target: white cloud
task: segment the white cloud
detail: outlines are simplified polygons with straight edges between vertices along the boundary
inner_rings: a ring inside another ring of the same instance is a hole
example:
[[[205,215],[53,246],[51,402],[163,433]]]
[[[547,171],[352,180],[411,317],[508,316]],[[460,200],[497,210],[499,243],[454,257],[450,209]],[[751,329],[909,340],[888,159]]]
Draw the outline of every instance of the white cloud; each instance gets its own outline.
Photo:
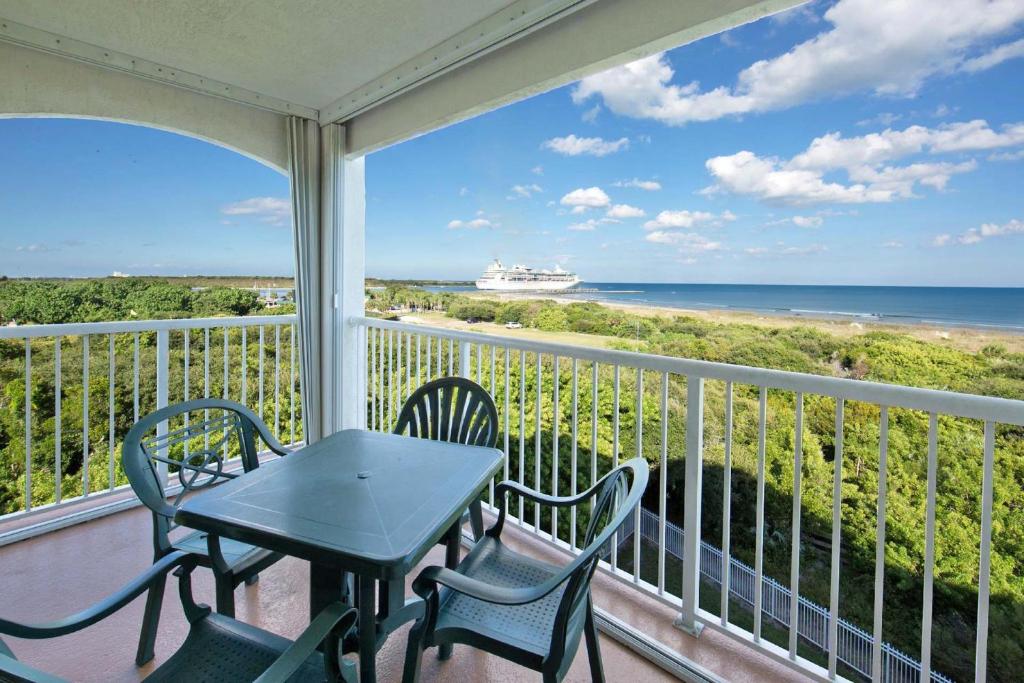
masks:
[[[887,127],[904,117],[902,115],[888,112],[882,112],[875,116],[857,121],[855,125],[862,127],[880,125]]]
[[[515,185],[510,188],[512,194],[507,197],[507,199],[529,198],[535,194],[543,192],[543,190],[538,184],[529,184],[527,185]]]
[[[597,118],[601,111],[601,107],[599,103],[593,107],[585,111],[581,116],[582,121],[589,123],[596,123]]]
[[[888,249],[896,249],[903,248],[904,244],[899,241],[894,240],[890,241],[883,242],[881,246]]]
[[[582,213],[591,208],[604,208],[610,206],[610,199],[608,195],[598,187],[592,187],[588,188],[579,188],[572,191],[562,197],[560,201],[561,205],[573,207],[571,213],[578,214]]]
[[[254,197],[226,205],[220,209],[223,215],[236,216],[243,215],[257,217],[260,221],[274,225],[289,225],[291,220],[291,203],[287,199],[271,197]]]
[[[779,241],[775,246],[771,247],[758,246],[745,248],[743,252],[751,256],[762,257],[776,257],[799,256],[818,254],[828,251],[828,247],[820,244],[814,244],[806,246],[788,246]]]
[[[991,154],[988,159],[992,161],[1014,161],[1024,159],[1024,149],[1013,152],[1004,152]]]
[[[653,180],[642,180],[634,177],[633,179],[624,181],[618,181],[612,184],[616,187],[636,188],[646,191],[658,191],[662,189],[662,186],[660,182]]]
[[[611,207],[608,211],[606,215],[611,218],[617,218],[621,219],[626,218],[635,218],[642,217],[646,215],[644,210],[627,204],[618,204]]]
[[[470,194],[469,188],[464,186],[459,189],[458,193],[460,197],[464,197]]]
[[[1023,39],[1000,45],[979,56],[967,60],[961,65],[962,70],[971,73],[986,70],[1010,59],[1018,58],[1024,56],[1024,39]]]
[[[723,222],[736,220],[736,216],[731,211],[725,211],[717,215],[706,211],[672,210],[667,210],[659,213],[656,218],[648,221],[644,225],[645,229],[652,230],[662,230],[668,228],[692,228],[707,225],[714,227],[720,226]]]
[[[569,225],[567,229],[571,231],[584,232],[594,231],[599,223],[594,219],[590,219],[586,221]]]
[[[976,162],[923,162],[900,166],[883,165],[910,155],[980,151],[1024,145],[1024,122],[1008,124],[997,130],[980,120],[946,124],[933,128],[917,125],[901,130],[890,130],[846,138],[836,131],[814,139],[805,151],[788,160],[758,156],[746,150],[731,155],[715,157],[705,163],[718,185],[703,190],[705,194],[725,190],[789,204],[886,202],[915,196],[914,191],[918,184],[943,190],[952,175],[969,172],[976,168]],[[845,171],[848,184],[825,179],[825,175],[835,171]]]
[[[823,218],[820,216],[806,216],[796,215],[791,218],[793,224],[798,227],[805,228],[815,228],[820,227],[823,223]]]
[[[536,175],[542,175],[544,174],[544,170],[542,165],[537,165],[531,169],[531,173],[535,174]]]
[[[958,235],[943,234],[936,236],[933,240],[933,245],[941,247],[951,244],[970,245],[978,243],[985,239],[1011,235],[1024,234],[1024,221],[1013,219],[1003,224],[986,223],[976,228],[971,228]]]
[[[680,253],[687,253],[721,251],[725,248],[721,242],[712,240],[698,233],[691,233],[658,230],[649,233],[644,237],[648,242],[678,246]]]
[[[33,243],[26,245],[20,245],[14,248],[16,252],[29,253],[44,253],[58,251],[57,247],[39,243]]]
[[[557,137],[543,142],[542,147],[567,156],[589,155],[601,157],[629,148],[629,138],[623,137],[613,141],[607,141],[600,137],[578,137],[573,134],[563,137]]]
[[[978,58],[971,56],[982,44],[1010,30],[1024,19],[1024,4],[1017,0],[906,0],[899,2],[879,2],[875,0],[840,0],[822,15],[831,27],[775,58],[757,61],[739,73],[735,86],[702,91],[699,83],[673,84],[674,70],[662,52],[581,80],[571,94],[577,104],[599,96],[610,111],[622,115],[655,120],[671,125],[712,120],[726,116],[783,109],[806,102],[863,91],[886,96],[913,96],[931,76],[951,73],[960,68],[985,69],[1016,54],[1016,44],[1006,45]]]
[[[448,229],[473,229],[492,228],[499,227],[500,224],[492,222],[491,220],[484,218],[476,218],[468,221],[457,219],[450,221],[447,226]]]

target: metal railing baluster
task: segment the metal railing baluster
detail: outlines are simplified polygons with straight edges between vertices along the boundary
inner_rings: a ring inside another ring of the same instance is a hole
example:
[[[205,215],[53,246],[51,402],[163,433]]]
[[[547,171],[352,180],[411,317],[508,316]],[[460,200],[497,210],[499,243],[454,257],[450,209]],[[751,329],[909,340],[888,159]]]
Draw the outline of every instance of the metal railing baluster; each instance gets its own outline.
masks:
[[[257,414],[261,420],[265,421],[264,406],[264,383],[265,326],[260,325],[258,329],[258,381],[257,404]]]
[[[62,500],[63,466],[62,457],[62,336],[56,336],[54,344],[54,386],[55,444],[54,448],[55,482],[55,503],[59,504]]]
[[[803,393],[796,393],[793,486],[791,534],[790,595],[790,607],[788,653],[791,660],[795,661],[797,653],[799,614],[799,602],[796,598],[799,594],[800,560],[801,499],[802,467],[803,402]]]
[[[140,369],[140,334],[136,332],[133,339],[133,422],[138,422],[140,415],[140,393],[139,389]]]
[[[578,453],[578,360],[574,356],[571,367],[571,441],[570,460],[571,464],[570,483],[570,495],[575,496],[578,492],[577,472],[578,468],[577,458]],[[576,549],[577,506],[571,506],[570,511],[570,547]]]
[[[542,422],[542,354],[536,353],[536,377],[535,381],[536,387],[535,417],[534,472],[534,488],[538,491],[542,491],[541,480],[541,463],[542,433],[543,429]],[[540,533],[541,525],[541,509],[539,503],[534,504],[534,530]]]
[[[612,468],[618,467],[619,463],[619,439],[620,417],[620,367],[617,363],[613,369],[613,432],[612,455]],[[612,535],[611,545],[612,549],[610,557],[611,566],[613,571],[617,570],[617,559],[619,548],[619,538],[618,531]]]
[[[560,378],[559,355],[554,355],[553,360],[553,399],[552,441],[551,486],[551,496],[558,496],[558,485],[560,461],[559,440],[560,405]],[[551,507],[551,537],[553,541],[558,539],[557,527],[558,511],[556,507]]]
[[[248,366],[247,335],[247,326],[241,326],[241,364],[240,397],[239,402],[244,405],[248,405],[247,370]]]
[[[82,417],[82,437],[83,441],[82,450],[82,486],[83,496],[88,496],[90,491],[89,470],[89,449],[90,445],[89,420],[90,385],[89,381],[90,373],[90,336],[86,333],[82,336],[83,352],[83,368],[82,372],[83,388]]]
[[[281,344],[281,325],[274,325],[275,335],[274,375],[274,436],[280,440],[280,366]]]
[[[504,351],[504,440],[503,448],[505,458],[504,462],[503,475],[504,480],[508,480],[510,475],[510,414],[511,410],[510,397],[510,349],[505,346]]]
[[[731,381],[727,381],[725,385],[725,422],[723,476],[723,502],[721,583],[720,620],[723,627],[727,626],[729,622],[729,605],[731,570],[731,559],[730,538],[731,528],[732,452],[733,430],[733,385]]]
[[[767,415],[767,387],[759,387],[757,477],[755,535],[755,575],[754,598],[754,623],[753,638],[755,643],[759,643],[761,636],[763,602],[763,562],[764,540],[765,470],[766,427]]]
[[[526,384],[526,351],[520,351],[520,373],[519,410],[520,415],[519,426],[519,447],[518,480],[520,484],[525,485],[525,406]],[[518,520],[521,527],[525,522],[524,498],[520,495],[518,506]]]
[[[888,406],[882,406],[880,420],[877,514],[876,521],[876,539],[874,585],[873,627],[872,665],[871,670],[872,680],[878,682],[882,681],[882,640],[884,597],[883,593],[884,583],[884,575],[887,497],[887,467],[888,445]]]
[[[829,630],[828,664],[829,678],[836,678],[838,654],[839,590],[841,548],[842,464],[844,437],[844,401],[840,398],[836,400],[833,475],[833,494],[830,583]]]
[[[643,368],[637,368],[636,384],[635,435],[636,457],[643,458],[643,411],[644,377]],[[633,583],[638,583],[640,578],[641,546],[639,532],[633,534]],[[634,519],[635,529],[639,530],[641,521],[640,514],[640,505],[634,510]]]
[[[111,333],[108,337],[108,449],[109,455],[108,466],[109,490],[113,491],[115,487],[115,424],[114,417],[115,405],[114,401],[115,381],[115,337]]]
[[[995,426],[992,421],[984,421],[984,442],[983,475],[981,503],[981,528],[978,595],[975,656],[975,681],[979,683],[987,681],[987,651],[989,618],[991,550],[993,494]]]
[[[24,446],[25,458],[24,509],[28,511],[32,510],[32,390],[31,367],[32,356],[31,339],[26,338],[24,349],[25,384],[24,391],[24,411],[25,439]]]
[[[296,411],[295,390],[296,379],[295,375],[296,365],[296,325],[290,325],[289,342],[290,349],[289,378],[289,395],[290,423],[289,427],[290,431],[290,443],[295,443],[295,415]]]
[[[659,595],[664,595],[665,589],[666,556],[667,488],[668,446],[668,426],[669,374],[663,371],[661,379],[660,421],[661,431],[660,440],[659,479],[658,539],[657,587]]]

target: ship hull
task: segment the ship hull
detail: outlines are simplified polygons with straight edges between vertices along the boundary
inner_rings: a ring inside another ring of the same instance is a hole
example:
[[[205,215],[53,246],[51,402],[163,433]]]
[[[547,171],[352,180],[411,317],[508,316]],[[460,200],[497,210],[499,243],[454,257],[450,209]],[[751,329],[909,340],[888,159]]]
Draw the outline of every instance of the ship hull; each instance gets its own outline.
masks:
[[[476,280],[476,289],[491,291],[522,292],[547,291],[559,291],[568,289],[581,283],[577,277],[571,280],[557,281],[545,281],[541,280],[530,282],[512,282],[500,280]]]

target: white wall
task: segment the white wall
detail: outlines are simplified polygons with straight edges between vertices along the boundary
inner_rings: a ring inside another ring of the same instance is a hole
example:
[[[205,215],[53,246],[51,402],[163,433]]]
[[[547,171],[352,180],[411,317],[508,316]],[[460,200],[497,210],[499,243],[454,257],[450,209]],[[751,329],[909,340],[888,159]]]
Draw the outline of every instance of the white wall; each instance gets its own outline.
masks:
[[[108,70],[31,49],[0,42],[0,118],[12,116],[58,116],[94,118],[142,124],[188,135],[234,150],[284,173],[287,165],[287,142],[284,116],[267,111],[196,93],[127,74]]]

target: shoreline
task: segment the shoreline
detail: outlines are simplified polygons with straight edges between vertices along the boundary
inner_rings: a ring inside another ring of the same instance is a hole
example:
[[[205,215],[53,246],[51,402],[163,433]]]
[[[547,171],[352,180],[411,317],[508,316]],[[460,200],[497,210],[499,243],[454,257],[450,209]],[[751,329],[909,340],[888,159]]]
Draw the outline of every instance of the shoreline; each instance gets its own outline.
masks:
[[[608,308],[650,317],[687,316],[723,324],[747,324],[768,328],[805,326],[811,327],[844,337],[855,336],[874,331],[881,331],[905,334],[921,341],[933,343],[945,343],[976,353],[989,344],[1001,344],[1012,352],[1024,352],[1024,329],[994,326],[907,320],[896,321],[862,316],[809,312],[805,314],[788,311],[765,311],[712,308],[687,308],[635,302],[621,302],[545,293],[506,293],[471,291],[456,292],[467,297],[501,301],[546,300],[565,305],[571,303],[594,303]]]

